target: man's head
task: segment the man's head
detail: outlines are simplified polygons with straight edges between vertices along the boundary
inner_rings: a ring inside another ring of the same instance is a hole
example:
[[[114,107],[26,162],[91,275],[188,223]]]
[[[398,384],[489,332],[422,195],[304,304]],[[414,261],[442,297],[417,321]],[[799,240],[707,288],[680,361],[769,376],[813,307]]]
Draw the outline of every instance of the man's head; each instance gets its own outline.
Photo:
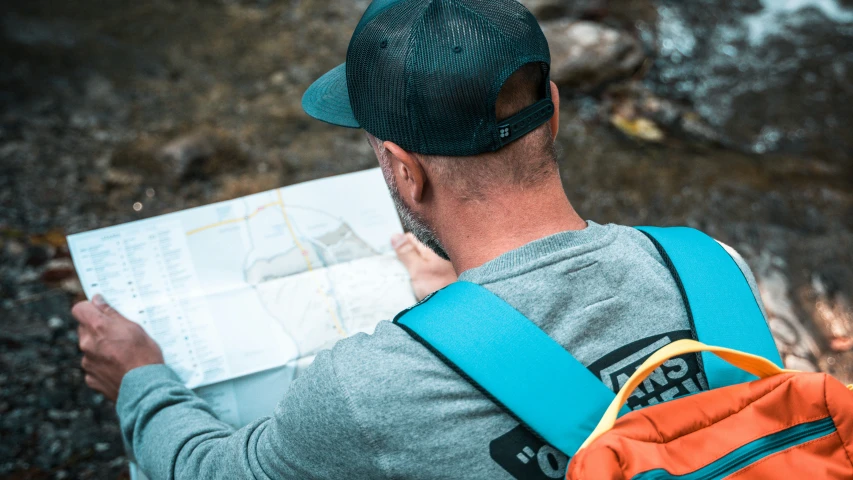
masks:
[[[406,151],[391,141],[382,141],[368,132],[368,140],[375,152],[385,179],[404,226],[422,242],[443,258],[449,258],[433,228],[435,196],[445,197],[446,203],[459,202],[487,202],[491,198],[516,190],[534,189],[550,177],[558,174],[554,141],[558,125],[558,112],[551,119],[524,136],[497,151],[462,157],[420,154]],[[516,71],[506,82],[500,92],[496,106],[497,119],[508,118],[536,101],[539,82],[542,74],[538,65],[528,64]],[[552,85],[553,96],[558,105],[556,87]]]
[[[540,180],[556,172],[552,140],[556,130],[556,90],[548,79],[550,56],[544,35],[530,12],[514,0],[374,0],[355,29],[347,54],[347,62],[323,76],[306,91],[302,106],[311,116],[338,125],[364,128],[375,151],[392,194],[406,226],[437,253],[447,256],[432,228],[436,213],[454,202],[482,202],[502,191],[533,188]]]

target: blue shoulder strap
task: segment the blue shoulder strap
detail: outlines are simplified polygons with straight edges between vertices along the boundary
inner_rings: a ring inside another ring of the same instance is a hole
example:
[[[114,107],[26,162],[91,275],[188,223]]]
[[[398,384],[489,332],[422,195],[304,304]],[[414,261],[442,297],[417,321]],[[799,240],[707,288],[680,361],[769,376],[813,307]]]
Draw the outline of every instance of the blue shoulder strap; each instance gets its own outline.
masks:
[[[398,315],[394,321],[511,415],[548,443],[569,456],[573,455],[595,426],[615,394],[563,348],[517,310],[484,288],[470,282],[456,282],[426,298],[420,303]],[[772,337],[746,279],[736,263],[716,241],[699,231],[683,227],[639,227],[655,244],[679,287],[696,337],[703,342],[753,353],[782,365]],[[704,369],[711,389],[752,380],[752,376],[727,364],[713,355],[703,354]],[[628,412],[624,406],[620,414]]]
[[[396,316],[395,322],[514,417],[545,441],[569,456],[573,455],[593,429],[614,397],[614,393],[562,347],[531,321],[504,301],[483,287],[469,282],[456,282],[426,298],[422,302]]]
[[[680,290],[697,339],[706,344],[725,347],[751,353],[768,359],[780,366],[782,362],[769,329],[745,276],[735,261],[716,240],[697,230],[686,227],[637,227],[652,240],[669,268]],[[712,354],[703,353],[702,358],[705,372],[710,389],[755,380],[754,376],[734,367]]]

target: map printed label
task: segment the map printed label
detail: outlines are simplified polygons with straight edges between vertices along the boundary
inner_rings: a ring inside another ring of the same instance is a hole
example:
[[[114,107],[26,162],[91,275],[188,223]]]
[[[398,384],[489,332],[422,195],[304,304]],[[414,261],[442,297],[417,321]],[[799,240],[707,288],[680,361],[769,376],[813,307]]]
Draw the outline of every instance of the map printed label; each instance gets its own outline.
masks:
[[[72,238],[72,247],[76,253],[74,259],[86,294],[90,297],[97,293],[103,295],[113,308],[143,327],[161,347],[165,360],[189,387],[225,379],[228,374],[221,342],[216,332],[211,330],[211,320],[189,253],[185,236],[177,221],[150,224],[143,228],[105,229],[98,234]]]

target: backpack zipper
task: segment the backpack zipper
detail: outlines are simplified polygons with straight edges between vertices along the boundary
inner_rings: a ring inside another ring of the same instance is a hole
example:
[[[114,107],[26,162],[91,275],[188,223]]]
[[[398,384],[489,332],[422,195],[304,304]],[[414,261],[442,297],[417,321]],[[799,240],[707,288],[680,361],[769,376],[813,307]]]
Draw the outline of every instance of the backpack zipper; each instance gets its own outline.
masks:
[[[632,480],[706,480],[719,479],[732,474],[770,455],[828,435],[836,431],[836,427],[831,416],[826,418],[793,426],[773,434],[755,440],[735,450],[715,461],[695,471],[681,475],[673,475],[663,469],[655,469],[640,473],[632,477]]]

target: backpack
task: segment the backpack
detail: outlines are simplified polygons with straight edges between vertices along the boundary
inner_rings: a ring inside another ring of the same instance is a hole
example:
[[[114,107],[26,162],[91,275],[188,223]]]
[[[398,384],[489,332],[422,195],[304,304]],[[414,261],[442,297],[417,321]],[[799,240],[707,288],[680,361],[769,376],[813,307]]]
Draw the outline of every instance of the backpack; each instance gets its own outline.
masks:
[[[629,413],[613,392],[559,344],[514,308],[484,288],[468,282],[456,282],[425,298],[415,306],[398,314],[394,322],[545,443],[572,458],[597,427],[606,411],[612,419]],[[737,264],[720,244],[700,231],[685,227],[638,227],[656,247],[681,293],[694,339],[709,344],[766,358],[768,363],[780,370],[782,363],[766,322],[746,279]],[[709,350],[699,350],[707,384],[712,390],[753,381],[756,376],[723,360]],[[600,437],[602,441],[617,436],[617,429]],[[655,405],[656,410],[669,409],[670,403]],[[590,444],[589,451],[600,450]],[[606,475],[600,478],[624,478]]]
[[[853,475],[853,385],[846,388],[837,380],[824,373],[807,373],[786,371],[764,358],[729,349],[708,346],[691,340],[679,340],[660,349],[641,365],[620,391],[596,428],[569,464],[566,479],[620,479],[645,480],[737,478],[750,479],[796,478],[851,479]],[[617,413],[633,389],[652,371],[672,356],[699,351],[709,351],[762,379],[755,381],[704,392],[632,412],[616,421]]]

